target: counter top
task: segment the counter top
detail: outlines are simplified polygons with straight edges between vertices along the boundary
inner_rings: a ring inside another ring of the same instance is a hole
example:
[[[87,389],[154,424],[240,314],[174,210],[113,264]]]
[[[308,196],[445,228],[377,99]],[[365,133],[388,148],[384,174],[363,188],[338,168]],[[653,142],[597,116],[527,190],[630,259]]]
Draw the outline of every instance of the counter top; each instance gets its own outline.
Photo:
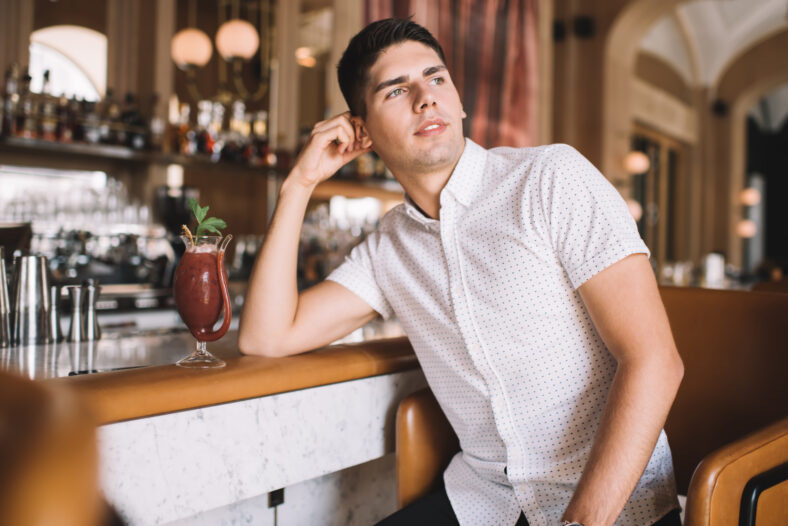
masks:
[[[418,364],[407,338],[400,336],[401,330],[389,327],[384,330],[368,330],[349,339],[362,341],[339,343],[306,353],[284,358],[270,358],[242,355],[237,348],[237,331],[230,331],[221,341],[210,343],[207,349],[227,362],[226,367],[218,369],[188,369],[175,366],[174,362],[187,355],[195,343],[189,332],[182,332],[121,338],[104,338],[96,342],[73,343],[5,349],[2,367],[53,384],[66,385],[79,391],[93,410],[100,425],[253,398],[417,368]],[[72,374],[81,370],[99,371],[94,374]]]
[[[237,350],[237,332],[226,337],[209,349],[227,362],[226,367],[218,369],[186,369],[171,365],[154,366],[48,380],[57,383],[65,383],[81,392],[92,408],[100,424],[104,424],[268,395],[416,368],[417,361],[408,340],[404,337],[349,344],[341,344],[286,358],[269,358],[241,355]]]

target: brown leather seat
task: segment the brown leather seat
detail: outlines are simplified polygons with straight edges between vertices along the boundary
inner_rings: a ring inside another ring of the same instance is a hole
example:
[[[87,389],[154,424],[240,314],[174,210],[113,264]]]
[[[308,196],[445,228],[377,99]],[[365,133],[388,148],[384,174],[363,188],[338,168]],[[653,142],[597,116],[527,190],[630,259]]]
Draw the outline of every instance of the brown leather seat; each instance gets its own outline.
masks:
[[[459,441],[434,397],[429,389],[423,389],[403,399],[399,404],[396,417],[396,451],[397,499],[399,507],[403,507],[417,498],[428,493],[432,489],[453,455],[459,450]]]
[[[782,278],[784,279],[773,281],[762,281],[754,285],[752,290],[760,292],[788,293],[788,278]]]
[[[106,512],[98,490],[98,458],[96,446],[95,428],[91,419],[81,405],[69,391],[55,389],[20,377],[0,372],[0,524],[34,526],[93,526],[101,523]]]
[[[685,524],[693,526],[737,525],[742,494],[750,480],[762,473],[771,473],[773,486],[764,489],[757,501],[757,526],[788,523],[788,484],[785,480],[788,458],[788,379],[788,295],[682,288],[660,288],[676,343],[685,365],[685,376],[666,424],[666,429],[673,454],[679,492],[688,495]],[[403,506],[424,494],[438,479],[449,460],[458,449],[456,439],[429,389],[413,394],[401,402],[397,417],[397,467],[399,504]]]

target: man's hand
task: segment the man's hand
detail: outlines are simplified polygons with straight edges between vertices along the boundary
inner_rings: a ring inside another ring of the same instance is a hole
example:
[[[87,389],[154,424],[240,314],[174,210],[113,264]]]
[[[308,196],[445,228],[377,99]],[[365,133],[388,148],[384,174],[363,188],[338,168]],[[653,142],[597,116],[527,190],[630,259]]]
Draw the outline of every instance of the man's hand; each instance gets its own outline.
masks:
[[[371,150],[372,143],[368,136],[361,136],[359,123],[353,121],[348,111],[328,120],[319,122],[313,127],[309,140],[297,160],[290,177],[305,187],[312,188],[321,182],[329,178],[346,163]]]
[[[316,185],[332,176],[341,166],[371,149],[371,141],[361,133],[361,124],[352,122],[348,112],[315,125],[308,143],[299,157],[294,168],[281,187],[276,209],[264,243],[256,262],[250,279],[239,329],[239,348],[244,353],[271,356],[286,356],[325,345],[351,332],[374,318],[377,313],[359,297],[337,283],[325,281],[299,294],[296,275],[300,230],[312,191]]]

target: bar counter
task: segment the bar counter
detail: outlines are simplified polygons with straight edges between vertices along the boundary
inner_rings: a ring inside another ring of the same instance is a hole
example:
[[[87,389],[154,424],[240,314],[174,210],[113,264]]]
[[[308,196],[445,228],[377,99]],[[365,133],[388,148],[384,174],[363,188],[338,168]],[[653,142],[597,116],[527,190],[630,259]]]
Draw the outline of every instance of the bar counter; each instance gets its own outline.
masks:
[[[406,338],[402,337],[335,345],[300,355],[284,358],[270,358],[241,355],[237,349],[237,332],[230,332],[221,340],[209,346],[209,350],[228,364],[220,369],[195,369],[181,368],[172,364],[141,367],[57,378],[48,381],[67,384],[79,390],[91,406],[99,424],[105,424],[259,397],[418,368],[418,363]],[[193,342],[191,336],[186,333],[181,337],[167,339],[172,348],[162,350],[165,355],[186,356]]]
[[[132,336],[107,335],[97,342],[63,343],[2,349],[1,366],[42,382],[77,389],[97,419],[102,492],[128,524],[182,525],[235,523],[241,516],[257,524],[273,524],[273,509],[267,506],[268,492],[286,487],[286,502],[279,507],[279,525],[324,523],[328,515],[337,516],[336,523],[348,523],[339,516],[354,516],[358,524],[372,523],[395,509],[393,480],[394,414],[401,398],[427,385],[409,343],[398,327],[371,325],[340,342],[321,349],[286,358],[270,358],[242,355],[237,349],[237,331],[231,331],[219,341],[208,345],[208,350],[228,363],[220,369],[184,369],[173,364],[192,350],[195,341],[187,331],[163,331]],[[347,484],[355,486],[348,496],[337,500],[337,492],[348,494]]]

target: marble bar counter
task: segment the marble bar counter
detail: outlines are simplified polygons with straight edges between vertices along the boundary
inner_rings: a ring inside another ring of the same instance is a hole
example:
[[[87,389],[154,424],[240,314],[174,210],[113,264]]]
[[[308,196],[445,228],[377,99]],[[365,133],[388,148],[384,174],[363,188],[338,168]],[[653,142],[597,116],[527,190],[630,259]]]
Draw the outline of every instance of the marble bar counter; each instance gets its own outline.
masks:
[[[367,334],[360,333],[350,338],[363,341],[338,343],[312,352],[285,358],[242,356],[237,349],[237,332],[230,332],[222,340],[208,345],[210,351],[228,362],[226,368],[205,370],[183,369],[172,364],[189,352],[194,343],[189,333],[182,332],[103,339],[96,343],[62,344],[4,350],[2,367],[77,390],[93,411],[100,426],[98,430],[103,493],[128,524],[210,525],[221,524],[370,524],[394,510],[393,419],[400,399],[427,385],[407,339],[395,336],[397,329],[376,330],[367,328]],[[285,487],[285,503],[275,511],[267,506],[268,492]],[[85,371],[103,371],[96,374],[71,374]]]

